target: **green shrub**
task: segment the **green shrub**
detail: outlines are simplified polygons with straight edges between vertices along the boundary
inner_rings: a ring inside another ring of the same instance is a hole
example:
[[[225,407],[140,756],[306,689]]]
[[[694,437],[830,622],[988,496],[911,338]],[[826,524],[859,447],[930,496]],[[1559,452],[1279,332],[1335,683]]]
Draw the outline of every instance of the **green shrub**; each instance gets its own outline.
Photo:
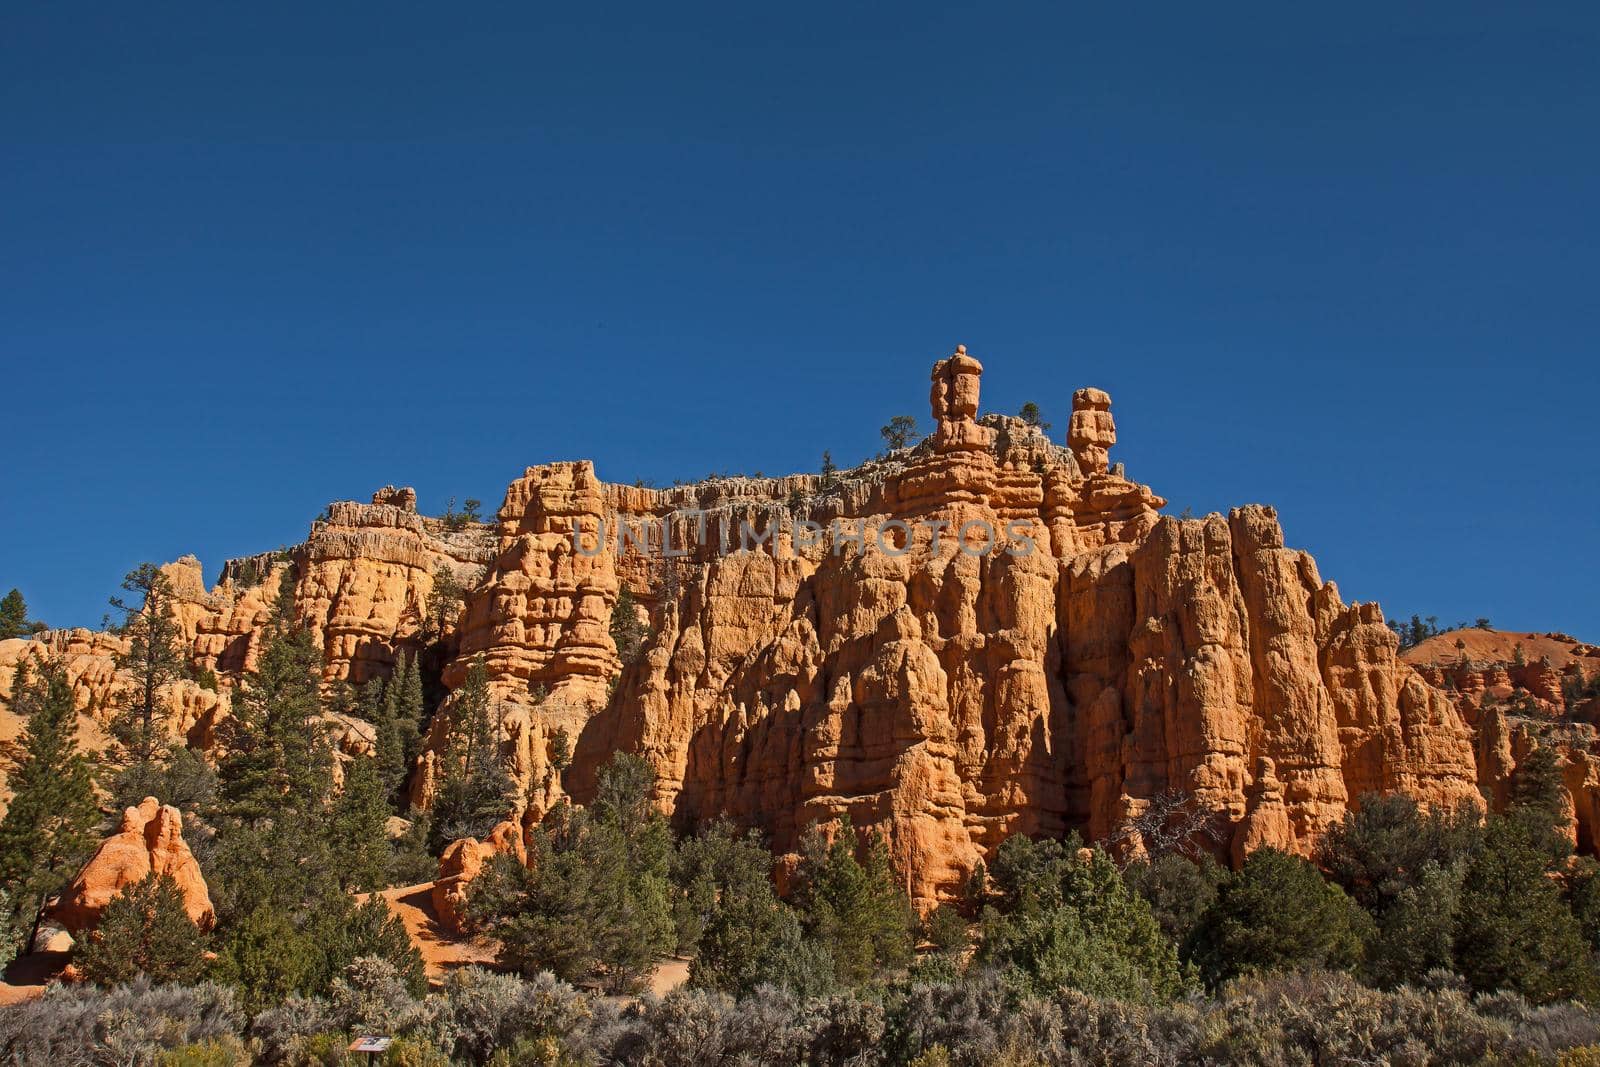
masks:
[[[151,875],[125,889],[105,907],[97,927],[76,959],[86,979],[107,986],[123,984],[142,974],[157,982],[181,982],[197,978],[205,966],[203,936],[187,914],[184,895],[170,874]]]
[[[1358,962],[1373,931],[1373,920],[1337,886],[1328,882],[1307,860],[1272,849],[1259,849],[1220,887],[1216,901],[1204,913],[1190,941],[1189,955],[1212,986],[1235,976],[1314,967],[1347,968]]]
[[[985,910],[977,963],[1002,970],[1025,990],[1046,996],[1068,988],[1098,995],[1145,1001],[1169,999],[1185,992],[1192,983],[1172,943],[1164,935],[1145,900],[1130,890],[1109,858],[1098,848],[1081,858],[1076,840],[1034,842],[1015,836],[1001,846],[992,872],[998,891],[997,906]]]
[[[189,1044],[163,1052],[156,1062],[161,1067],[248,1067],[253,1061],[251,1053],[238,1038],[232,1035]]]

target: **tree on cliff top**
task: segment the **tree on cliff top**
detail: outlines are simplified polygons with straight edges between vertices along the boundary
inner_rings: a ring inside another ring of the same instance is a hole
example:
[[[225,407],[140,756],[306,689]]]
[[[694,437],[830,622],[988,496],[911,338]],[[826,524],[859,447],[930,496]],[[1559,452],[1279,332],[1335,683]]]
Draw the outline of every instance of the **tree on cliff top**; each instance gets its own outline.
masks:
[[[24,598],[18,589],[12,588],[0,602],[0,640],[27,637],[46,628],[42,622],[30,621],[27,617],[28,611]]]
[[[112,630],[127,642],[127,648],[116,656],[116,668],[133,675],[133,686],[118,697],[118,706],[109,725],[115,744],[113,760],[120,770],[113,792],[118,799],[140,798],[154,788],[173,745],[169,733],[170,710],[162,691],[166,685],[185,676],[186,660],[181,643],[182,633],[174,616],[175,594],[169,578],[155,565],[147,561],[125,576],[121,588],[135,597],[128,600],[112,596],[110,604],[123,618]]]
[[[880,429],[880,433],[891,451],[903,449],[915,443],[921,436],[914,416],[906,415],[896,415]]]
[[[97,842],[93,830],[99,820],[90,766],[75,744],[77,713],[64,666],[51,660],[34,670],[26,659],[19,664],[14,682],[12,710],[27,721],[21,743],[22,753],[8,780],[14,795],[0,825],[0,884],[9,889],[10,929],[30,942],[36,932],[45,900],[61,889],[77,870]]]
[[[1027,424],[1037,428],[1044,432],[1048,432],[1051,428],[1051,424],[1042,418],[1040,409],[1036,403],[1030,401],[1023,404],[1018,414],[1021,419]]]

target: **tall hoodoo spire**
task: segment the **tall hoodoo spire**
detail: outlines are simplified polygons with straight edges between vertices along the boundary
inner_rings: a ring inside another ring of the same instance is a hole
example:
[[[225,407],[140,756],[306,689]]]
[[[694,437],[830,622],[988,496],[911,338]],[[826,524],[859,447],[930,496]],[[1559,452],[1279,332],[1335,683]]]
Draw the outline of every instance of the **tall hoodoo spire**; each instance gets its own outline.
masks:
[[[1109,467],[1108,450],[1116,441],[1115,423],[1110,410],[1112,398],[1104,391],[1093,387],[1079,389],[1073,394],[1071,415],[1068,430],[1068,444],[1084,474],[1089,475],[1106,473]]]
[[[952,355],[933,364],[930,399],[933,417],[936,421],[935,446],[939,451],[979,449],[991,447],[995,432],[976,423],[979,397],[979,382],[983,369],[981,363],[967,353],[965,345],[958,345]]]

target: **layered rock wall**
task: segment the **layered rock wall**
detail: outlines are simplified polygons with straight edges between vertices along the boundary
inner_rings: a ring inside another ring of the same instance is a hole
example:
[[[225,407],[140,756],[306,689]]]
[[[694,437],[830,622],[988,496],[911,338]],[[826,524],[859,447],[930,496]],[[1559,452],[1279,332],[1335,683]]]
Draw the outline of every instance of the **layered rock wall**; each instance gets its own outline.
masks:
[[[840,473],[720,479],[665,489],[605,484],[587,461],[531,466],[510,485],[492,524],[450,524],[416,514],[414,493],[386,487],[369,502],[332,504],[302,546],[230,565],[209,592],[192,560],[169,568],[182,601],[178,614],[195,663],[218,672],[225,692],[252,663],[279,579],[291,575],[295,616],[318,637],[329,684],[381,676],[407,650],[441,654],[443,685],[456,688],[479,656],[487,669],[504,760],[521,785],[521,818],[530,824],[565,792],[588,797],[596,769],[618,749],[644,754],[657,772],[657,800],[685,830],[722,815],[766,831],[778,852],[793,850],[807,824],[845,814],[886,831],[919,903],[949,895],[1007,834],[1076,830],[1138,850],[1141,825],[1176,793],[1211,819],[1210,847],[1227,856],[1268,844],[1302,852],[1365,791],[1403,791],[1438,806],[1475,800],[1485,765],[1459,706],[1402,661],[1375,605],[1346,605],[1305,553],[1287,548],[1274,511],[1257,505],[1196,520],[1161,516],[1165,501],[1109,460],[1117,436],[1109,395],[1095,388],[1074,392],[1064,447],[1021,419],[979,414],[981,364],[961,347],[931,370],[932,437]],[[648,614],[651,637],[635,662],[623,664],[610,633],[622,589]],[[427,805],[448,747],[448,700],[411,781],[413,800]],[[77,684],[91,695],[116,683],[102,635],[82,635],[82,646]],[[430,594],[443,571],[467,588],[460,611],[430,619]]]

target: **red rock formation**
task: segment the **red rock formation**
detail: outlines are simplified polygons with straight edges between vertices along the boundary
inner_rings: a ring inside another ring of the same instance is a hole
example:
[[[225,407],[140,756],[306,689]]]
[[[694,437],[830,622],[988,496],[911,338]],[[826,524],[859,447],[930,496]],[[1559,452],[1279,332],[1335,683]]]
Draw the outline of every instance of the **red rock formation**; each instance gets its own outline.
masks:
[[[886,831],[920,904],[957,891],[976,862],[1012,832],[1060,834],[1071,828],[1140,847],[1128,831],[1165,796],[1181,791],[1227,831],[1217,850],[1238,854],[1265,842],[1305,852],[1363,791],[1396,789],[1441,806],[1473,799],[1485,766],[1460,707],[1401,660],[1376,605],[1345,605],[1305,553],[1286,548],[1274,511],[1256,505],[1197,520],[1162,517],[1163,499],[1109,461],[1117,437],[1108,394],[1093,388],[1075,392],[1064,447],[1020,419],[979,414],[982,365],[961,347],[931,371],[931,438],[832,477],[722,478],[666,489],[604,484],[587,461],[530,466],[509,488],[493,523],[456,530],[415,513],[415,494],[386,486],[367,504],[333,504],[301,547],[229,565],[217,589],[204,590],[195,562],[176,564],[184,629],[198,663],[218,670],[225,690],[250,663],[282,567],[294,566],[294,613],[315,632],[327,655],[326,678],[358,681],[385,672],[401,651],[434,640],[423,611],[441,566],[470,587],[460,619],[446,620],[444,683],[457,687],[474,657],[485,659],[506,764],[526,790],[525,825],[567,791],[587,797],[597,767],[617,749],[643,753],[657,771],[657,800],[683,828],[721,814],[767,830],[779,852],[793,850],[806,825],[843,816]],[[649,611],[653,636],[637,663],[622,664],[608,631],[621,588]],[[439,716],[410,787],[417,803],[429,802],[449,728]],[[86,634],[80,674],[88,691],[114,684],[107,653]],[[443,881],[460,886],[477,847],[461,845]],[[555,764],[563,735],[573,757],[564,775]]]
[[[508,820],[498,824],[482,842],[470,837],[451,842],[441,854],[438,875],[429,894],[440,926],[460,936],[471,932],[471,924],[464,911],[471,882],[481,874],[484,865],[496,855],[514,855],[519,862],[526,864],[528,859],[521,826],[517,822]]]
[[[138,883],[151,874],[172,876],[183,895],[188,916],[202,929],[209,929],[216,921],[208,890],[198,864],[182,836],[182,816],[176,807],[160,805],[155,797],[146,797],[139,806],[126,809],[117,832],[105,840],[87,864],[50,908],[49,916],[76,935],[93,928],[107,905],[128,886]]]
[[[1569,702],[1566,691],[1569,681],[1584,689],[1600,672],[1600,650],[1563,633],[1515,633],[1475,627],[1445,632],[1408,649],[1403,656],[1433,688],[1428,691],[1451,700],[1460,718],[1476,727],[1476,771],[1480,789],[1496,806],[1506,802],[1511,775],[1536,747],[1553,746],[1562,762],[1568,793],[1568,830],[1578,848],[1589,853],[1600,851],[1600,736],[1600,700],[1585,696]]]

